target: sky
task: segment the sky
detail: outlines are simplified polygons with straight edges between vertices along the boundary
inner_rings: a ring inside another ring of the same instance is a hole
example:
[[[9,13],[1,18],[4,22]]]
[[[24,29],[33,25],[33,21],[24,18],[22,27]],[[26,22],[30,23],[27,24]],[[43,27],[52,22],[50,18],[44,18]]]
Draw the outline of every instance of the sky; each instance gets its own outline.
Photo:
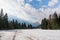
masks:
[[[29,21],[33,23],[37,22],[41,23],[41,20],[44,18],[48,18],[50,14],[52,14],[56,11],[59,15],[60,11],[60,0],[0,0],[0,9],[3,8],[5,14],[7,12],[9,17],[14,18],[14,17],[17,18],[24,20]]]

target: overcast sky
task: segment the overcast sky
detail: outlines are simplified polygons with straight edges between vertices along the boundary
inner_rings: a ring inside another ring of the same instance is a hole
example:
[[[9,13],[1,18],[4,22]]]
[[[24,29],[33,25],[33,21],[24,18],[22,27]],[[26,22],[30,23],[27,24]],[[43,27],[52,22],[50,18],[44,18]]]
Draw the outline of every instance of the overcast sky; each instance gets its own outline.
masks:
[[[21,19],[32,22],[37,22],[41,23],[41,20],[46,17],[47,19],[50,13],[51,14],[52,14],[56,11],[59,15],[60,11],[60,0],[0,0],[0,8],[3,8],[4,9],[4,13],[6,13],[7,12],[9,16],[13,16],[18,18]]]

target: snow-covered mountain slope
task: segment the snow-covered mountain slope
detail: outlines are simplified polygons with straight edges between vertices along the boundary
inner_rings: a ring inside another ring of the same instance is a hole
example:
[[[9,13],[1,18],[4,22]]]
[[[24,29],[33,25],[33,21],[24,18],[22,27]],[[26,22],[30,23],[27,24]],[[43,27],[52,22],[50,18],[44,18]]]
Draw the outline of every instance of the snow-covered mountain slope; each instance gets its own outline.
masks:
[[[36,29],[29,29],[25,30],[6,30],[0,31],[0,40],[60,40],[60,30],[48,30]]]

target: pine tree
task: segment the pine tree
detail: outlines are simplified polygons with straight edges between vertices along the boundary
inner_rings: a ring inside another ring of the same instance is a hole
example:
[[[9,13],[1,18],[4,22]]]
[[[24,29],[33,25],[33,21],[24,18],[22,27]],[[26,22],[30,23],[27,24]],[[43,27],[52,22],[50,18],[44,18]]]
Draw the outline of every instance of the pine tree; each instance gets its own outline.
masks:
[[[4,17],[4,27],[7,29],[9,29],[8,17],[7,12]]]
[[[0,17],[2,18],[4,16],[3,11],[3,9],[1,9]]]
[[[22,29],[26,29],[27,28],[25,23],[22,23]]]
[[[14,18],[13,20],[9,22],[9,27],[10,29],[14,29],[15,27],[15,23]]]
[[[0,16],[0,29],[3,29],[3,9],[1,9]]]
[[[18,23],[18,29],[21,29],[21,25],[22,24]]]
[[[2,29],[2,20],[0,15],[0,29]]]
[[[52,17],[50,14],[48,21],[45,17],[42,21],[41,24],[41,28],[44,29],[59,29],[59,23],[58,19],[59,21],[56,11],[53,15]]]
[[[52,17],[53,23],[53,29],[58,29],[58,17],[56,11],[53,15],[53,19]]]
[[[18,29],[18,21],[16,19],[15,24],[15,29]]]
[[[58,27],[60,30],[60,16],[59,14],[58,23]]]
[[[41,28],[44,29],[48,29],[48,22],[46,18],[44,18],[41,23]]]
[[[28,24],[28,29],[32,29],[33,28],[31,24]]]
[[[28,28],[26,26],[26,23],[24,23],[24,27],[23,25],[24,29]]]

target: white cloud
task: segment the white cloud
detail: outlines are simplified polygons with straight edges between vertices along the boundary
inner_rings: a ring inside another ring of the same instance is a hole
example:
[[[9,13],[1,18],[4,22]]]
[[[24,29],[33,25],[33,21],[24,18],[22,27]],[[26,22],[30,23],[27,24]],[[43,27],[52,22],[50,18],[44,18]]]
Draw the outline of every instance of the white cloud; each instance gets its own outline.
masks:
[[[24,6],[24,0],[13,0],[15,1],[22,6]]]
[[[22,6],[15,2],[11,0],[0,0],[0,9],[3,8],[5,13],[7,12],[9,16],[14,16],[21,19],[25,20],[29,20],[29,17],[24,10],[24,8]]]
[[[41,12],[42,8],[40,11],[34,8],[29,4],[26,4],[25,7],[25,9],[27,13],[30,17],[32,16],[33,21],[36,22],[42,22],[40,21],[44,18],[44,14]],[[34,19],[35,18],[37,19]]]
[[[60,13],[60,4],[58,7],[54,8],[54,10],[58,13]]]
[[[41,22],[41,20],[44,18],[48,18],[50,14],[52,14],[56,11],[58,13],[60,13],[59,9],[60,11],[60,6],[59,6],[55,8],[49,8],[46,6],[44,4],[42,8],[38,9],[33,8],[32,5],[31,5],[27,3],[26,5],[25,3],[25,7],[24,5],[23,9],[26,13],[28,16],[30,21],[33,22],[31,21],[36,22],[42,23]],[[52,0],[51,3],[52,1],[52,5],[49,6],[55,5],[56,2],[57,4],[58,0]],[[43,7],[47,7],[48,8],[45,8]],[[35,18],[37,19],[34,19]]]
[[[24,5],[24,0],[20,0],[19,4],[20,3],[23,7]]]
[[[51,0],[48,4],[48,6],[54,6],[57,2],[58,4],[58,0]]]
[[[35,21],[36,23],[37,19],[36,20],[33,18],[36,18],[36,14],[34,13],[38,13],[36,12],[38,11],[29,4],[27,4],[25,5],[25,9],[26,13],[30,16],[30,22],[32,20],[34,23]],[[32,17],[32,18],[31,19],[31,17]]]
[[[0,0],[0,8],[3,8],[5,13],[7,12],[9,16],[13,16],[27,21],[30,21],[30,22],[35,22],[35,20],[33,18],[30,17],[30,15],[29,15],[27,10],[31,11],[31,9],[28,8],[31,8],[29,4],[24,5],[27,7],[22,6],[22,3],[19,3],[19,0],[17,1],[16,0]],[[23,4],[25,3],[22,0]],[[32,10],[33,10],[33,9]],[[33,16],[32,17],[33,17]]]
[[[9,16],[14,16],[18,18],[32,22],[37,22],[41,23],[41,20],[46,17],[47,19],[50,13],[51,14],[55,12],[56,10],[59,14],[60,12],[60,6],[59,6],[55,8],[47,8],[49,7],[45,8],[43,8],[47,6],[43,5],[43,7],[39,9],[36,9],[32,7],[33,6],[27,3],[28,4],[24,4],[24,0],[23,1],[17,0],[0,0],[0,8],[3,8],[5,12],[7,12]],[[55,3],[57,3],[56,0],[55,1]],[[22,7],[22,5],[23,5],[23,6]]]

